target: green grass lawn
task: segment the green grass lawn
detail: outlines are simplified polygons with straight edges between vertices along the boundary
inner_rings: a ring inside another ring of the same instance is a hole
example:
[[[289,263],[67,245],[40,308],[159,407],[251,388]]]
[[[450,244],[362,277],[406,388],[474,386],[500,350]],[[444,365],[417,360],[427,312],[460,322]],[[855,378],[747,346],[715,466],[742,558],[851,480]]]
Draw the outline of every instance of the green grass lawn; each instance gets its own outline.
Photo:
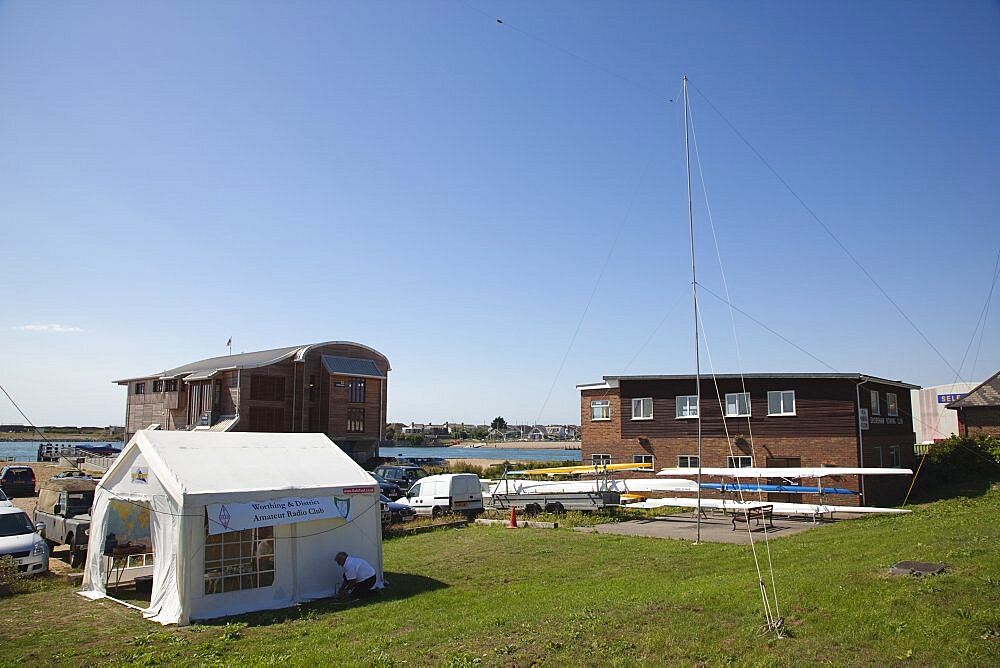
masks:
[[[913,515],[841,522],[770,543],[780,609],[790,636],[779,640],[760,632],[763,621],[759,593],[748,547],[601,535],[568,530],[517,530],[473,526],[387,540],[384,563],[392,586],[381,600],[365,605],[343,606],[324,602],[185,628],[163,627],[142,621],[137,613],[109,602],[88,602],[57,581],[34,582],[29,591],[0,599],[0,665],[168,664],[293,665],[630,665],[634,664],[871,665],[1000,665],[1000,487],[981,495],[915,506]],[[886,576],[888,565],[906,559],[946,562],[948,574],[924,578]]]

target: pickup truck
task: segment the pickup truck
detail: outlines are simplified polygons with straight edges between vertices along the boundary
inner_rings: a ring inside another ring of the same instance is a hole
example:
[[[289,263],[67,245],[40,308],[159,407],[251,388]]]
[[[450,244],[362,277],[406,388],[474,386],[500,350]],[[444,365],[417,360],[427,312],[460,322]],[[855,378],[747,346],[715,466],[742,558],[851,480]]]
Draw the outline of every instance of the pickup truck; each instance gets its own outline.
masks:
[[[48,544],[51,552],[54,547],[65,544],[70,546],[70,564],[75,567],[82,564],[86,554],[89,537],[90,513],[94,498],[97,481],[92,479],[78,478],[54,478],[43,483],[39,488],[37,508],[34,513],[34,523],[44,525],[41,534]]]

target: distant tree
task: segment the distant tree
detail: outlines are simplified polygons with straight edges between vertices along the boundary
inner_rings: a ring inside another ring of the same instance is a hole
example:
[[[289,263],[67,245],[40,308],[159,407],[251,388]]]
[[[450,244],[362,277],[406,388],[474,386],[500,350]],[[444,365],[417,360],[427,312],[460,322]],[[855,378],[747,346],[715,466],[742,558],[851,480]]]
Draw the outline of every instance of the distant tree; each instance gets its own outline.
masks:
[[[479,440],[483,440],[487,438],[489,431],[486,427],[478,427],[470,432],[471,438]]]
[[[498,416],[492,420],[491,424],[491,428],[500,432],[506,431],[508,426],[506,421],[502,416]]]
[[[385,440],[395,440],[396,434],[394,427],[388,426],[385,431]]]

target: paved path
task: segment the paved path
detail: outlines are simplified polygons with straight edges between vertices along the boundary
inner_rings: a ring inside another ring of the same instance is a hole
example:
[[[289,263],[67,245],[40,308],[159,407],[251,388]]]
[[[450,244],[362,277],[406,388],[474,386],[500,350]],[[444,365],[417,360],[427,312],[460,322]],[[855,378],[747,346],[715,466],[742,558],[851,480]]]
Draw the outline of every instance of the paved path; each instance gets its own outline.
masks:
[[[579,531],[621,535],[679,539],[694,542],[697,534],[695,512],[653,518],[578,528]],[[701,522],[701,542],[750,544],[750,537],[746,524],[738,523],[734,532],[731,518],[710,512]],[[774,529],[767,529],[767,540],[801,533],[824,524],[813,524],[811,519],[790,519],[777,516],[774,520]],[[750,521],[754,542],[765,540],[764,526],[758,527],[755,521]]]

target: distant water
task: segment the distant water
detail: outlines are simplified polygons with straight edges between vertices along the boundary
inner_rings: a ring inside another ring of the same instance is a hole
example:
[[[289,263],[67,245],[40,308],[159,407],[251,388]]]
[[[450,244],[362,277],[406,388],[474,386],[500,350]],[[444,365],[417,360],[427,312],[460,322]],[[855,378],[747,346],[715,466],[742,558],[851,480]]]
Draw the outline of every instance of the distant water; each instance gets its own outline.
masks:
[[[489,459],[504,460],[513,462],[522,461],[581,461],[581,450],[556,448],[548,449],[493,448],[435,447],[400,447],[390,446],[380,448],[380,457],[430,457],[472,459]]]
[[[37,460],[37,453],[40,442],[36,441],[0,441],[0,460],[5,460],[9,457],[15,457],[16,461],[29,462],[33,462]],[[117,447],[121,448],[123,444],[119,441],[52,441],[56,443],[70,445],[87,445],[91,446],[100,445],[111,443]]]

